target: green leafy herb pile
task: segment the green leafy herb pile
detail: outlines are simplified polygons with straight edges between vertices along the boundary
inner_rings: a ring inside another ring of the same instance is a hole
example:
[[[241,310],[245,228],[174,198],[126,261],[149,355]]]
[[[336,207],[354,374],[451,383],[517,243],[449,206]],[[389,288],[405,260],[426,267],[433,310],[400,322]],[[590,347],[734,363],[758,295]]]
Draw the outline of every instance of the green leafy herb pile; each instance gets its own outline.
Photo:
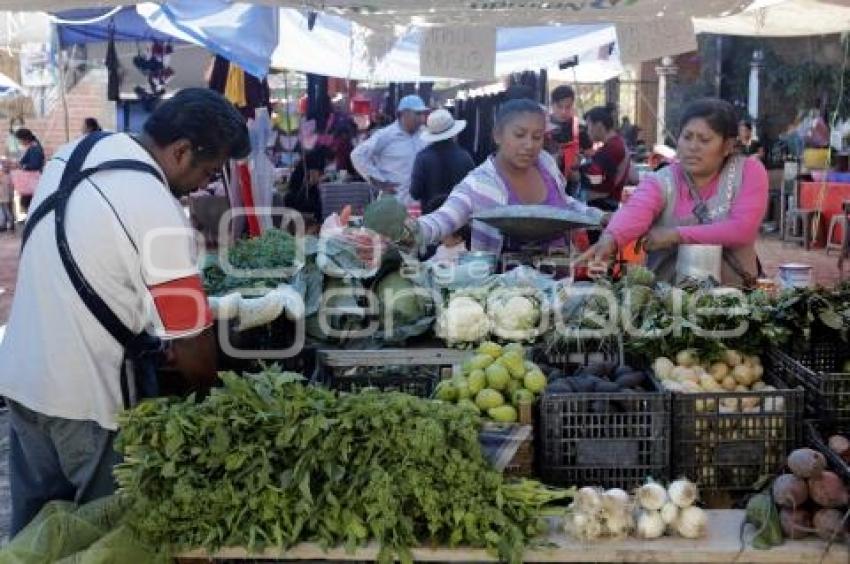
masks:
[[[277,229],[269,229],[259,237],[239,240],[228,250],[228,260],[233,267],[243,271],[276,269],[292,267],[295,261],[296,243],[292,235]],[[223,295],[233,290],[243,288],[274,288],[283,280],[277,277],[271,278],[254,276],[249,273],[236,273],[229,275],[217,263],[203,269],[204,288],[208,295]]]
[[[118,447],[126,459],[115,471],[122,492],[134,501],[130,522],[149,541],[179,547],[245,546],[251,549],[289,546],[302,541],[314,541],[325,547],[343,545],[350,551],[374,538],[381,545],[380,560],[411,560],[410,548],[425,543],[487,547],[507,561],[518,562],[528,541],[540,531],[543,504],[571,495],[566,491],[549,489],[530,481],[507,483],[484,459],[478,443],[478,417],[469,410],[401,394],[372,391],[343,395],[299,384],[300,376],[268,370],[260,374],[241,377],[229,372],[222,375],[224,385],[202,401],[157,399],[143,404],[121,416]]]

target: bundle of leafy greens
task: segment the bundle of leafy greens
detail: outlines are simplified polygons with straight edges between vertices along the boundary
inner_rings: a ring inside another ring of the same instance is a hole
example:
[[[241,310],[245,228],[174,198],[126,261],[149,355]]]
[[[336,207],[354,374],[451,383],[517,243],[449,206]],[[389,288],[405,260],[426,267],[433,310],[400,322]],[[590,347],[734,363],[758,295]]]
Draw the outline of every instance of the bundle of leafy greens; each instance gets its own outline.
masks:
[[[301,376],[268,370],[260,374],[242,377],[232,373],[221,374],[224,385],[202,401],[158,399],[142,404],[121,416],[118,447],[126,459],[115,471],[122,493],[133,500],[129,523],[148,541],[178,547],[202,547],[213,550],[223,546],[244,546],[254,550],[277,546],[283,549],[302,541],[314,541],[325,547],[344,545],[350,552],[373,538],[380,544],[380,561],[411,561],[410,548],[424,542],[489,548],[506,561],[519,562],[527,542],[540,531],[544,504],[571,495],[566,491],[548,489],[534,482],[507,483],[484,460],[478,442],[478,416],[470,410],[401,394],[371,391],[341,395],[300,384]]]
[[[296,259],[296,243],[293,236],[278,229],[269,229],[259,237],[239,240],[228,250],[228,261],[236,271],[228,273],[218,264],[212,264],[204,268],[203,273],[204,288],[208,295],[218,296],[243,288],[276,288],[284,279],[283,275],[269,277],[262,270],[279,270],[293,267]]]

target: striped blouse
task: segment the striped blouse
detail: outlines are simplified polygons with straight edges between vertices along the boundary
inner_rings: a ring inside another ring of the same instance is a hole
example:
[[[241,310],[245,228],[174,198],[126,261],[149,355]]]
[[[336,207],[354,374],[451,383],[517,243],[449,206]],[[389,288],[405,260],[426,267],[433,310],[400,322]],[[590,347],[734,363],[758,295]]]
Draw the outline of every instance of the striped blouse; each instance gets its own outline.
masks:
[[[454,188],[444,204],[437,210],[430,214],[420,217],[419,221],[424,243],[433,244],[458,230],[470,222],[474,214],[491,208],[508,204],[510,190],[497,170],[491,156]],[[566,194],[565,189],[566,181],[552,157],[547,152],[541,152],[538,164],[555,179],[561,196],[564,200],[566,209],[584,214],[597,222],[605,213],[598,209],[589,207]],[[503,238],[499,230],[477,220],[472,220],[472,236],[471,251],[502,252]]]

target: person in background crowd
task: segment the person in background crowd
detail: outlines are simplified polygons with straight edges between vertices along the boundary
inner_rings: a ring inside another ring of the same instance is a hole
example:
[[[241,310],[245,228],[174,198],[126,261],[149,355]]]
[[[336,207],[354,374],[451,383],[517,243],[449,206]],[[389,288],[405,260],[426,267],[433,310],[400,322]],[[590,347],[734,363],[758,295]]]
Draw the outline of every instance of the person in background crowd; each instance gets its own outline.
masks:
[[[224,97],[209,89],[189,88],[159,105],[145,124],[138,139],[124,133],[84,137],[59,149],[46,168],[27,224],[10,319],[0,349],[0,393],[8,404],[11,507],[11,535],[18,533],[50,500],[67,500],[80,504],[114,493],[113,466],[120,460],[113,448],[118,413],[132,404],[130,389],[150,392],[152,360],[164,356],[169,365],[189,380],[193,389],[204,391],[215,381],[217,361],[211,314],[198,269],[194,233],[177,199],[206,184],[228,159],[240,159],[250,155],[250,141],[243,117]],[[62,177],[79,158],[87,169],[112,162],[116,169],[93,174],[77,184]],[[135,369],[124,370],[130,361]]]
[[[87,134],[95,132],[102,131],[102,128],[96,118],[90,117],[84,118],[83,131],[82,129],[83,134]]]
[[[6,141],[6,157],[18,159],[20,157],[23,151],[20,143],[14,134],[25,125],[22,117],[14,117],[10,119],[9,126],[9,130]]]
[[[471,172],[463,181],[454,188],[443,205],[433,213],[421,216],[412,226],[419,243],[434,244],[455,233],[472,221],[471,250],[499,253],[505,250],[514,250],[510,241],[506,242],[498,229],[472,219],[475,213],[501,205],[543,205],[572,210],[587,216],[590,221],[604,222],[606,215],[601,210],[587,207],[565,193],[565,180],[551,156],[543,150],[546,125],[546,114],[544,109],[533,100],[511,100],[501,105],[497,114],[494,138],[498,146],[497,153]],[[562,242],[557,240],[550,243],[556,245]]]
[[[13,189],[10,174],[10,167],[8,162],[4,159],[0,161],[0,232],[9,230],[14,232],[15,226],[15,218],[12,205],[13,201]]]
[[[559,168],[569,181],[573,187],[569,192],[575,192],[579,181],[578,170],[581,153],[592,148],[592,142],[585,128],[575,114],[575,91],[569,85],[560,85],[553,90],[551,96],[551,112],[547,129],[546,150],[555,158]]]
[[[290,177],[286,194],[284,198],[284,205],[305,214],[312,214],[317,222],[322,220],[320,195],[318,187],[322,180],[328,163],[333,156],[331,150],[322,145],[316,145],[313,149],[306,151],[296,164]]]
[[[585,177],[588,181],[588,205],[607,211],[614,211],[618,208],[629,172],[630,158],[623,138],[614,128],[613,105],[593,107],[584,116],[590,138],[595,144],[601,144],[594,153],[588,164],[582,167]]]
[[[763,147],[759,141],[753,135],[753,129],[752,122],[748,120],[741,120],[738,125],[738,134],[736,148],[739,153],[746,156],[757,156],[763,163],[765,156],[765,152]]]
[[[19,161],[19,166],[22,170],[39,172],[43,171],[45,164],[45,153],[39,141],[30,129],[24,128],[20,128],[15,132],[15,136],[25,150]],[[33,195],[21,195],[20,200],[21,206],[25,212],[28,211]]]
[[[427,127],[421,136],[423,142],[431,144],[417,154],[413,168],[410,186],[410,196],[422,204],[422,213],[426,214],[436,210],[438,206],[434,206],[434,202],[447,196],[451,191],[475,166],[472,158],[467,151],[457,144],[456,138],[465,128],[466,120],[455,120],[448,110],[440,109],[430,114],[427,120]]]
[[[597,244],[582,257],[606,262],[616,251],[640,237],[648,254],[647,265],[662,282],[675,283],[678,246],[686,243],[724,246],[721,284],[729,286],[748,286],[754,283],[760,269],[755,247],[760,225],[766,210],[768,195],[768,176],[763,164],[756,158],[736,155],[737,118],[731,103],[716,99],[705,99],[694,102],[684,109],[677,146],[678,160],[655,174],[646,176],[631,197],[612,218]]]
[[[416,156],[425,145],[419,134],[429,110],[420,97],[415,95],[408,95],[401,99],[397,107],[397,120],[390,125],[373,133],[368,139],[355,147],[351,154],[352,163],[362,177],[370,182],[382,192],[394,194],[405,206],[413,203],[409,190],[413,166]]]
[[[638,140],[638,136],[640,132],[640,128],[632,124],[627,116],[623,116],[621,122],[619,132],[623,138],[628,149],[632,149],[636,147]]]

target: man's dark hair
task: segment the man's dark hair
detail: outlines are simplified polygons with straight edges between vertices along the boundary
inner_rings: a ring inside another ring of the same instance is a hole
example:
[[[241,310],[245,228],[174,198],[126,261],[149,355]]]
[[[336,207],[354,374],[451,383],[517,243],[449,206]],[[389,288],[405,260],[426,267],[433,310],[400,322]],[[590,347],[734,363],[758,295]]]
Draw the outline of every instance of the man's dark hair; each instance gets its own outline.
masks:
[[[182,139],[187,139],[191,143],[195,157],[204,160],[219,158],[223,155],[229,158],[240,159],[249,155],[251,150],[248,131],[244,119],[236,109],[226,98],[214,91],[202,88],[187,88],[179,92],[172,98],[161,104],[146,121],[144,130],[158,146],[165,146]]]
[[[37,141],[37,138],[31,130],[27,128],[21,128],[15,131],[15,136],[18,140],[29,143]]]
[[[92,132],[96,132],[103,130],[98,121],[98,120],[92,117],[87,117],[84,121],[84,125],[87,131]]]
[[[584,117],[586,122],[601,123],[606,129],[610,130],[614,128],[614,118],[613,114],[615,109],[611,103],[605,106],[598,106],[593,108],[586,113]]]
[[[521,114],[534,114],[545,118],[545,112],[541,105],[531,100],[525,99],[517,99],[508,101],[500,105],[496,118],[495,124],[496,130],[501,130],[510,122]]]
[[[573,88],[567,85],[560,85],[553,90],[551,94],[551,99],[552,103],[557,103],[565,99],[575,99],[575,92]]]
[[[680,131],[684,129],[691,120],[700,118],[705,120],[711,129],[723,138],[728,139],[736,138],[738,134],[738,119],[734,107],[728,102],[713,98],[706,98],[695,101],[686,107],[680,121]]]
[[[743,126],[747,128],[748,130],[752,131],[753,127],[752,121],[747,119],[746,119],[739,121],[739,126]]]

